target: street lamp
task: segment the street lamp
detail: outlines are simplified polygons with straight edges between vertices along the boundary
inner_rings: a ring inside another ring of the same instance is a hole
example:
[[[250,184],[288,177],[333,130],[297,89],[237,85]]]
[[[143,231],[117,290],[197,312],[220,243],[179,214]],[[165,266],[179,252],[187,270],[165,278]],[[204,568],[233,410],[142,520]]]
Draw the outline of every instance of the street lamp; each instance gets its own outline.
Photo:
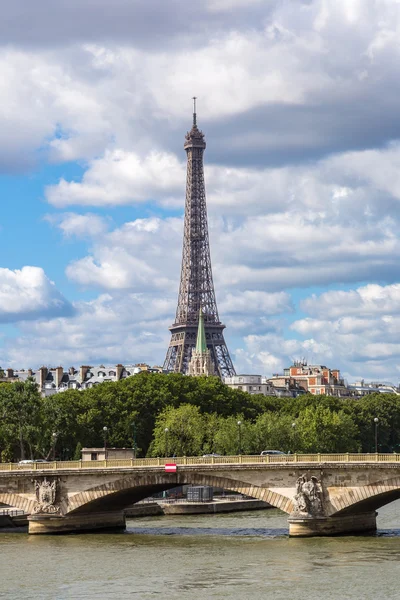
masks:
[[[294,452],[298,451],[297,450],[296,437],[296,426],[297,426],[296,422],[292,422],[291,427],[292,427],[293,437],[293,444],[295,447]]]
[[[379,418],[377,417],[374,418],[375,428],[375,453],[378,453],[378,430]]]
[[[55,451],[58,434],[59,433],[53,432],[52,435],[52,460],[55,461]]]
[[[165,456],[167,459],[168,455],[168,436],[169,428],[167,427],[166,426],[164,430],[165,434]]]
[[[103,429],[104,444],[104,448],[105,460],[107,460],[107,438],[108,430],[107,426],[104,426]]]
[[[132,422],[133,434],[133,455],[136,460],[137,451],[136,438],[136,426],[135,422]]]
[[[237,422],[238,428],[238,433],[239,449],[238,454],[241,455],[242,451],[241,445],[242,447],[241,438],[241,427],[242,423],[239,419]]]

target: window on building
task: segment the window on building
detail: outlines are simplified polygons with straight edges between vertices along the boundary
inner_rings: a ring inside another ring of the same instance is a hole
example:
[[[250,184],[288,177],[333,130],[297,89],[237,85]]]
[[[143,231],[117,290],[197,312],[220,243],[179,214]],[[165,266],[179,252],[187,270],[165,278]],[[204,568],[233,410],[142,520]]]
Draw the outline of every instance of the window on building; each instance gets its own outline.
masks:
[[[92,452],[91,455],[91,460],[93,461],[98,460],[98,453],[94,452]]]

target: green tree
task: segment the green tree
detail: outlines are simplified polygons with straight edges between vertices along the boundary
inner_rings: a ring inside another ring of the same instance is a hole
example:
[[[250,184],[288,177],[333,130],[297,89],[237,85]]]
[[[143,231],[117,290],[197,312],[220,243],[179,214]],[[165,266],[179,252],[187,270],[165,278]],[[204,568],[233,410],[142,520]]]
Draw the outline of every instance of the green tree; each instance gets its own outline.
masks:
[[[317,452],[324,453],[351,452],[357,452],[360,448],[360,443],[358,439],[358,429],[351,416],[347,414],[341,409],[337,412],[323,406],[318,406],[315,408],[310,406],[301,412],[296,422],[296,434],[298,441],[299,451],[306,453],[309,452],[313,453]]]
[[[375,452],[375,426],[374,419],[378,417],[378,448],[380,452],[400,451],[400,396],[393,394],[387,394],[375,393],[367,396],[359,400],[354,400],[350,402],[348,407],[358,428],[363,452]]]
[[[169,407],[165,408],[158,416],[155,424],[153,441],[149,451],[150,456],[196,456],[202,453],[203,441],[205,437],[205,420],[198,407],[188,404],[183,404],[177,408]]]
[[[79,442],[78,442],[75,448],[73,459],[74,460],[81,460],[82,456],[82,444]]]
[[[2,396],[2,410],[4,422],[4,428],[8,439],[18,440],[19,450],[19,458],[24,459],[27,454],[33,459],[40,451],[40,443],[41,433],[40,429],[41,421],[41,400],[36,383],[29,379],[25,382],[16,382],[0,388],[6,392]]]
[[[280,450],[286,452],[289,450],[296,451],[292,425],[294,420],[292,416],[273,412],[266,412],[258,417],[253,428],[253,434],[251,448],[251,452],[257,454],[266,449]]]
[[[245,420],[243,416],[239,414],[239,415],[225,417],[219,417],[219,427],[214,436],[215,448],[217,453],[229,455],[248,454],[251,448],[252,432],[252,427],[251,422]]]

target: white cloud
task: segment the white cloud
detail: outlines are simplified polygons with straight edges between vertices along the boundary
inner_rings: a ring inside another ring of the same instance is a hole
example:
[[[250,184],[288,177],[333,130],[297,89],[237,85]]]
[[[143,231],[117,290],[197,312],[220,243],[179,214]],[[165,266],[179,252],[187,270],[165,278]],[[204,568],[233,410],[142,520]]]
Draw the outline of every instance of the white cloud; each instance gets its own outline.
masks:
[[[283,368],[289,366],[293,360],[304,358],[310,363],[325,364],[332,368],[340,368],[344,376],[351,382],[362,378],[368,381],[387,380],[397,384],[400,377],[400,316],[398,308],[399,284],[386,286],[367,285],[355,290],[346,291],[342,290],[326,292],[318,296],[314,295],[302,302],[302,309],[315,316],[295,320],[286,331],[282,322],[281,327],[264,334],[255,333],[244,337],[242,345],[235,352],[237,369],[242,372],[247,372],[253,364],[253,371],[268,375],[274,372],[283,372]]]
[[[329,345],[322,341],[311,338],[304,340],[284,339],[282,330],[262,335],[256,334],[252,334],[244,337],[243,342],[243,346],[235,351],[236,360],[236,368],[238,372],[245,372],[250,370],[250,365],[253,365],[251,372],[256,372],[263,375],[269,375],[277,373],[283,373],[283,369],[291,364],[293,360],[305,357],[309,359],[323,356],[325,361],[330,361],[334,360],[334,356]]]
[[[242,314],[247,314],[251,315],[252,313],[270,315],[275,315],[293,311],[293,305],[289,294],[285,292],[269,293],[262,291],[252,291],[248,290],[240,293],[229,293],[225,295],[219,307],[222,314],[226,313],[233,314],[237,313]]]
[[[400,376],[400,316],[398,307],[400,290],[399,284],[384,286],[370,284],[350,291],[339,290],[326,292],[318,296],[313,295],[302,302],[302,309],[314,316],[296,320],[289,328],[306,339],[313,339],[323,345],[329,346],[331,353],[351,379],[393,379],[395,384]],[[318,359],[323,361],[323,354],[319,353]]]
[[[188,124],[191,94],[198,92],[201,122],[212,123],[218,137],[214,141],[214,149],[219,145],[219,162],[244,163],[271,163],[279,153],[281,165],[293,154],[299,160],[345,149],[371,147],[398,136],[396,97],[387,92],[398,78],[398,35],[400,28],[397,4],[384,0],[356,3],[350,0],[299,2],[273,2],[221,0],[196,7],[196,20],[187,2],[175,1],[168,11],[161,1],[149,19],[148,8],[141,3],[114,2],[112,18],[106,1],[95,16],[88,8],[88,1],[79,3],[79,17],[73,18],[78,5],[72,2],[68,11],[60,4],[54,21],[43,0],[35,5],[35,24],[26,22],[29,34],[20,35],[30,11],[6,8],[0,29],[5,45],[0,50],[2,106],[0,113],[0,141],[8,141],[7,152],[0,156],[0,165],[23,164],[33,160],[36,150],[47,151],[56,160],[93,159],[107,152],[140,152],[139,161],[153,150],[169,153],[175,146],[176,134]],[[130,24],[128,39],[123,14]],[[18,28],[10,27],[18,15]],[[136,34],[131,36],[131,26],[137,28]]]
[[[162,219],[153,217],[148,219],[138,219],[123,226],[107,234],[100,236],[93,246],[93,256],[88,256],[73,262],[67,268],[66,273],[69,278],[85,287],[96,287],[110,290],[115,289],[129,289],[137,291],[162,290],[167,294],[173,289],[177,289],[177,278],[179,273],[180,263],[182,227],[182,220],[174,218]]]
[[[64,213],[48,215],[44,218],[52,224],[60,228],[66,238],[74,237],[79,238],[96,237],[106,232],[108,228],[108,220],[98,215],[89,213],[84,214],[68,213]]]
[[[57,318],[25,322],[20,325],[21,334],[14,340],[6,342],[0,364],[8,364],[15,368],[24,365],[36,367],[42,364],[54,365],[55,362],[64,366],[105,362],[124,363],[147,361],[154,364],[155,356],[163,360],[169,337],[170,316],[173,307],[161,298],[155,299],[151,296],[130,294],[122,295],[103,294],[91,301],[74,303],[75,314],[69,318]]]
[[[338,290],[325,292],[319,296],[313,295],[302,302],[301,306],[304,311],[316,317],[337,318],[345,315],[366,316],[398,314],[400,311],[400,284],[395,284],[387,286],[382,286],[375,284],[370,284],[354,290],[346,291]]]
[[[19,270],[13,271],[6,268],[0,268],[0,322],[6,323],[47,317],[51,318],[61,315],[71,315],[73,311],[72,307],[69,303],[56,288],[53,282],[48,279],[40,267],[26,266]]]
[[[2,99],[0,111],[0,145],[4,149],[0,154],[0,169],[16,170],[26,166],[31,166],[39,150],[51,149],[54,156],[62,160],[72,160],[95,153],[110,140],[112,133],[104,113],[104,104],[92,93],[90,83],[77,76],[71,63],[72,57],[67,51],[59,61],[52,53],[31,53],[9,48],[0,48],[0,69],[2,73],[0,88]]]
[[[46,195],[49,202],[56,207],[64,207],[70,205],[89,205],[93,206],[118,205],[145,201],[182,194],[185,180],[185,169],[183,164],[178,162],[177,158],[171,154],[153,152],[143,159],[133,152],[126,152],[122,150],[106,151],[104,158],[93,160],[84,175],[82,182],[68,182],[63,179],[56,185],[48,186],[46,190]]]

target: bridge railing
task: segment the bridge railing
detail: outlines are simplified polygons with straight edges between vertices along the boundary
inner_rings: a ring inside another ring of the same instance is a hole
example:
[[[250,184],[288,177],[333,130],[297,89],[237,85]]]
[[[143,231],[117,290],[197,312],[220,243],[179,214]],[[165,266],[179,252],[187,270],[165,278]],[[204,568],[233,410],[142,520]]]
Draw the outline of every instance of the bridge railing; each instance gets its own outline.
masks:
[[[157,458],[121,459],[89,461],[68,461],[9,463],[0,463],[0,471],[49,471],[67,469],[90,469],[146,467],[162,467],[166,464],[171,463],[181,466],[186,465],[190,466],[213,465],[260,464],[317,463],[387,463],[400,462],[400,454],[351,453],[329,454],[316,453],[314,454],[295,454],[267,455],[263,456],[257,455],[218,456],[206,457],[179,457]]]

